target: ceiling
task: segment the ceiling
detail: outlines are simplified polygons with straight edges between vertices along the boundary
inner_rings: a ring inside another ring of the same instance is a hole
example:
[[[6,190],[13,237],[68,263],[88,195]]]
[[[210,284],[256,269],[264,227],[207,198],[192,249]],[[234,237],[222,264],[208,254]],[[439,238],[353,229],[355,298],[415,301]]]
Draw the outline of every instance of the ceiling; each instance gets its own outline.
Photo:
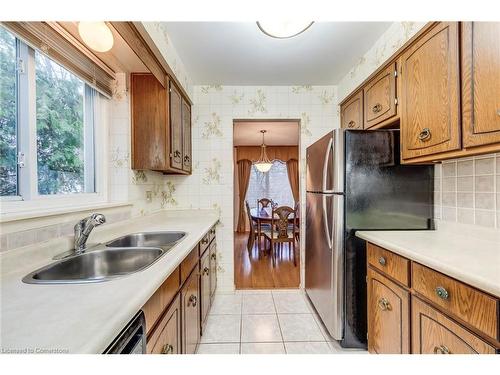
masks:
[[[164,25],[175,48],[194,84],[199,85],[217,84],[226,85],[324,85],[337,84],[340,80],[391,24],[390,22],[316,22],[302,34],[289,39],[276,39],[263,34],[254,22],[166,22]]]
[[[234,121],[234,146],[254,146],[262,144],[262,135],[259,130],[267,130],[265,137],[265,144],[269,146],[291,146],[299,144],[299,125],[298,121]]]

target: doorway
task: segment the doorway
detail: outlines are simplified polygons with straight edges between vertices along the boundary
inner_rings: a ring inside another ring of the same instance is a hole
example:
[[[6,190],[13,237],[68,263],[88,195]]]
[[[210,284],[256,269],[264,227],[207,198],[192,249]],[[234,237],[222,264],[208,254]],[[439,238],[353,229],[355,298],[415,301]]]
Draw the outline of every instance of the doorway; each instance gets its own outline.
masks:
[[[294,210],[298,207],[300,192],[299,150],[300,138],[300,120],[233,120],[234,195],[234,281],[236,289],[273,289],[300,288],[300,222],[292,212],[287,218],[289,227],[286,232],[277,236],[278,218],[275,212],[280,212],[280,207],[289,207]],[[264,161],[268,168],[257,165]],[[267,199],[271,202],[265,206],[266,201],[261,199]]]

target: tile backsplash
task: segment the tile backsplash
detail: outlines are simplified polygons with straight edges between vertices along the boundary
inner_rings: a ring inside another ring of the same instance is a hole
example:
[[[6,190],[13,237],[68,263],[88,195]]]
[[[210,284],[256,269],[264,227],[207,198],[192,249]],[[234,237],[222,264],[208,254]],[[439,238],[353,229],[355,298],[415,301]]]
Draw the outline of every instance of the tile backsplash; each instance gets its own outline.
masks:
[[[479,156],[445,161],[435,166],[434,209],[435,218],[447,221],[478,225],[488,227],[500,228],[500,154],[490,154]]]

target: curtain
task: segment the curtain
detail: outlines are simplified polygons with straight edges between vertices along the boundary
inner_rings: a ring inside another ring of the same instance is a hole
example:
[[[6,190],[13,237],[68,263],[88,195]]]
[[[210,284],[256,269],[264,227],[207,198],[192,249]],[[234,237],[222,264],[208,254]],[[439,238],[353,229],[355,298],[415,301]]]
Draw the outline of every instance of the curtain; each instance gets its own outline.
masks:
[[[245,232],[246,227],[246,223],[245,204],[244,204],[249,182],[252,163],[249,159],[244,159],[237,162],[238,183],[239,187],[239,212],[238,219],[237,232]]]
[[[296,159],[291,159],[286,162],[286,163],[288,175],[293,197],[296,203],[299,201],[299,183],[298,164],[298,160]]]

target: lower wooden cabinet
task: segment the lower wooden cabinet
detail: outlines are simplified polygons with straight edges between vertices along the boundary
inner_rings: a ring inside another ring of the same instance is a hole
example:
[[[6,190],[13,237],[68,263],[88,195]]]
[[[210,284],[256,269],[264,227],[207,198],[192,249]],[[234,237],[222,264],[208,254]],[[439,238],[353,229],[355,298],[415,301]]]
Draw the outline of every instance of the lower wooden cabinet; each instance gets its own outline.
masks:
[[[410,299],[409,292],[404,289],[372,269],[368,269],[368,328],[369,332],[368,339],[368,348],[371,353],[379,353],[406,354],[410,352],[410,324],[409,307]]]
[[[199,274],[196,267],[187,279],[181,291],[182,326],[182,339],[183,354],[195,354],[200,338],[200,284]]]
[[[200,290],[201,306],[200,310],[201,316],[201,334],[203,334],[203,325],[207,318],[211,303],[211,288],[210,281],[211,277],[210,270],[210,251],[205,251],[200,260]]]
[[[450,319],[446,316],[422,301],[418,298],[412,296],[412,341],[413,353],[420,354],[495,354],[495,348]]]
[[[180,295],[177,295],[153,332],[149,337],[147,343],[147,354],[181,354],[181,316]]]

